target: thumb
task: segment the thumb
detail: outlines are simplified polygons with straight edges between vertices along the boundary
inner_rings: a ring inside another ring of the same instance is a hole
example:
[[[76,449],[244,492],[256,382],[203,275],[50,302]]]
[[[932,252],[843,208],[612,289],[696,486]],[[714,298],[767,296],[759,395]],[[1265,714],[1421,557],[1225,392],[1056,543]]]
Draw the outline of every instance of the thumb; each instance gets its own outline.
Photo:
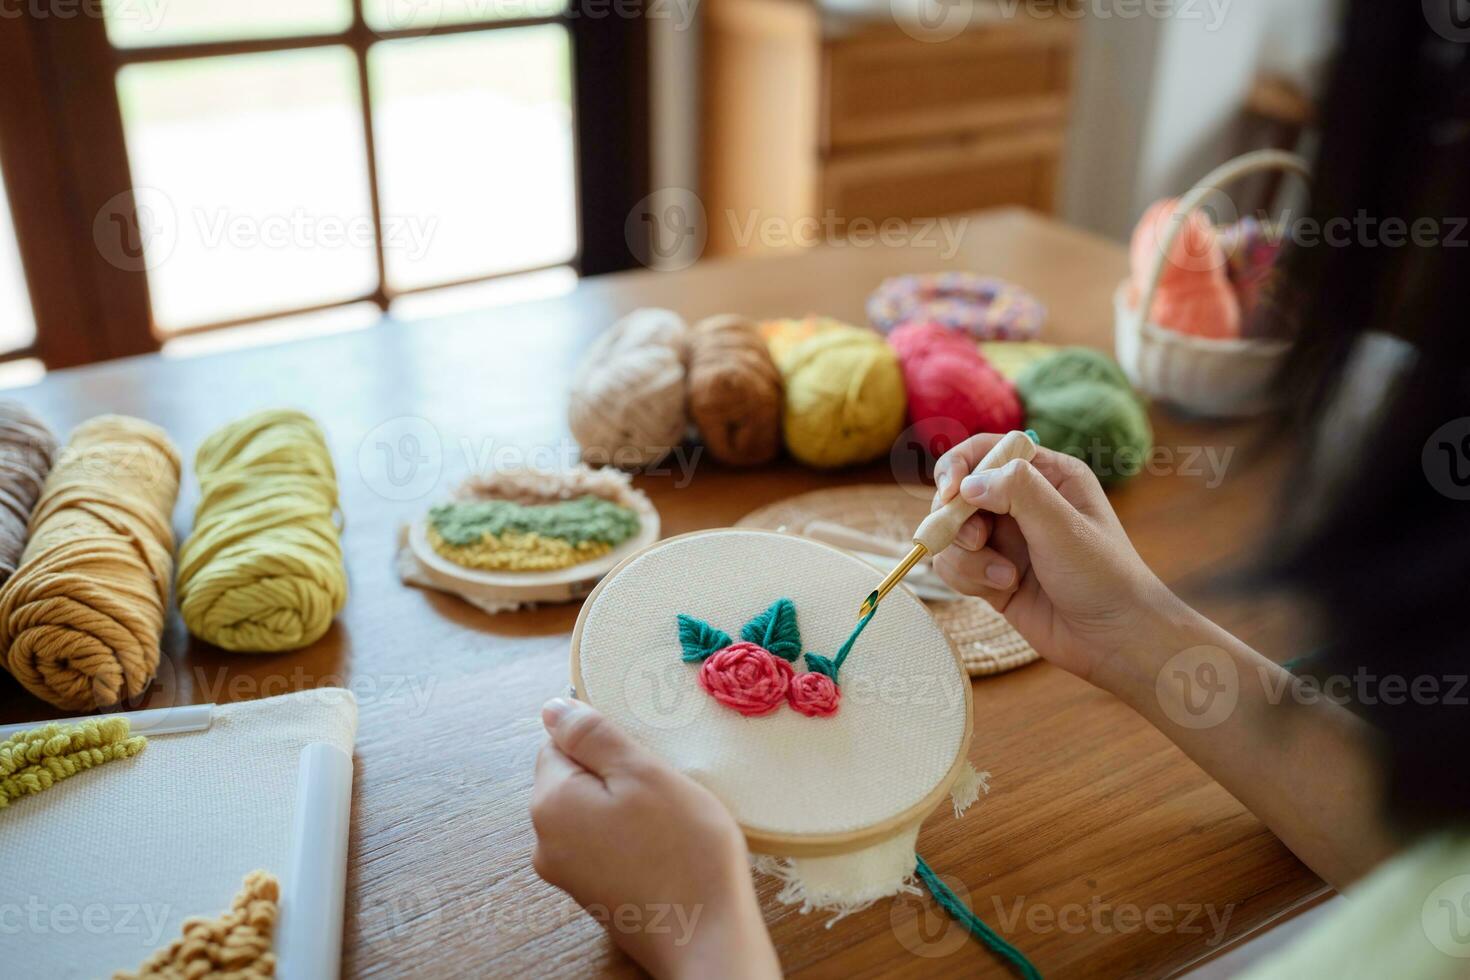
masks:
[[[599,776],[625,767],[640,756],[643,750],[605,716],[583,702],[556,697],[545,704],[542,713],[542,720],[555,747],[583,768]]]

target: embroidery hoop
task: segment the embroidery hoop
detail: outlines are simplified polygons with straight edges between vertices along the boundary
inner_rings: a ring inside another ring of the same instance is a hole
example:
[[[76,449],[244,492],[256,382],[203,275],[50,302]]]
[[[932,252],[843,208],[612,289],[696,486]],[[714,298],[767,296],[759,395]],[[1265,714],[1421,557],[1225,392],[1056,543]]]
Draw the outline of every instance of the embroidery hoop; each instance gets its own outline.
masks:
[[[939,780],[911,800],[905,800],[897,812],[856,829],[831,832],[782,832],[748,826],[739,813],[734,813],[752,853],[790,858],[816,858],[852,854],[912,832],[949,796],[956,781],[970,768],[968,758],[973,729],[973,696],[963,659],[952,641],[935,623],[933,631],[950,655],[962,695],[962,720],[955,755]],[[678,535],[641,548],[618,563],[592,591],[579,612],[571,639],[570,672],[574,692],[602,711],[609,707],[590,697],[583,670],[582,643],[589,618],[608,587],[634,562],[663,548],[733,534],[744,539],[766,538],[785,543],[798,542],[800,547],[844,563],[850,580],[862,580],[851,589],[853,615],[865,594],[877,585],[883,575],[846,550],[795,536],[757,529],[725,528]],[[648,655],[662,657],[688,670],[688,683],[701,698],[707,696],[697,688],[693,670],[680,663],[674,611],[670,611],[665,629],[669,640]],[[892,621],[895,609],[917,610],[927,621],[934,622],[918,599],[906,590],[895,590],[884,602],[874,624],[882,620],[886,611]],[[831,719],[802,719],[811,738],[821,738],[823,725],[831,724]],[[714,624],[736,636],[740,622]],[[853,659],[882,653],[857,647]],[[780,585],[772,585],[768,602],[780,597]],[[767,719],[746,719],[757,726]],[[698,616],[700,609],[679,610]],[[622,720],[616,712],[609,712],[614,721]],[[727,710],[712,703],[710,710]],[[844,633],[852,624],[842,623]],[[831,648],[820,651],[831,656]]]

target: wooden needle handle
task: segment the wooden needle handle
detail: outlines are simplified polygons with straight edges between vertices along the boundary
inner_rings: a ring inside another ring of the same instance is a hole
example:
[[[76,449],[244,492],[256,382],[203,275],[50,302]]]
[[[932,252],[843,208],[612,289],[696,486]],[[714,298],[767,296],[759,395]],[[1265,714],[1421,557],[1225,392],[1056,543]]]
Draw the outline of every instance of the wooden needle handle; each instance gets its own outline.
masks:
[[[929,555],[936,554],[950,545],[959,529],[978,508],[957,494],[949,502],[925,518],[912,537],[915,544],[923,546]],[[1036,445],[1026,433],[1012,430],[1004,436],[986,455],[975,469],[982,470],[998,468],[1015,459],[1030,461],[1036,455]]]

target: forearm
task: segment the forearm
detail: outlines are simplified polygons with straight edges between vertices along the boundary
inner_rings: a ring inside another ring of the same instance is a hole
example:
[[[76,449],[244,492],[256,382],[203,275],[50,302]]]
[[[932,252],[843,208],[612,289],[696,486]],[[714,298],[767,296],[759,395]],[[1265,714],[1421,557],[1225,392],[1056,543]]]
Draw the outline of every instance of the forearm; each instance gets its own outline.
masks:
[[[1383,820],[1382,779],[1373,751],[1371,728],[1346,708],[1326,698],[1319,690],[1301,690],[1293,676],[1169,594],[1153,603],[1153,623],[1140,631],[1137,645],[1102,664],[1093,680],[1125,701],[1167,735],[1200,766],[1261,819],[1302,861],[1337,888],[1361,877],[1396,849],[1394,837]]]

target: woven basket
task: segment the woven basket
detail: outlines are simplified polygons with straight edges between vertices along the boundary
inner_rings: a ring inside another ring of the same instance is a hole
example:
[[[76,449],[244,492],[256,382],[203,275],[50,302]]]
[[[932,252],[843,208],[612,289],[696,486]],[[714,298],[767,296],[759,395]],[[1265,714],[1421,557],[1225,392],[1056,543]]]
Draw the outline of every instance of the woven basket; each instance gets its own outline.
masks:
[[[813,522],[828,521],[892,541],[895,545],[908,547],[916,526],[930,513],[930,500],[902,487],[890,485],[865,485],[815,491],[782,500],[747,514],[737,522],[737,526],[781,530],[801,535]],[[923,601],[935,620],[955,644],[971,676],[990,675],[1010,670],[1038,659],[1036,651],[983,599],[967,597],[952,601]]]
[[[1261,339],[1218,339],[1198,337],[1174,331],[1148,320],[1165,263],[1185,222],[1171,220],[1137,309],[1128,308],[1128,279],[1115,292],[1115,351],[1120,364],[1134,386],[1148,396],[1199,415],[1224,418],[1248,417],[1272,409],[1271,382],[1291,344],[1285,341]],[[1309,177],[1307,165],[1298,155],[1267,149],[1239,157],[1210,172],[1182,198],[1175,213],[1183,216],[1199,209],[1209,195],[1221,193],[1226,185],[1249,175],[1270,170],[1284,170]]]

